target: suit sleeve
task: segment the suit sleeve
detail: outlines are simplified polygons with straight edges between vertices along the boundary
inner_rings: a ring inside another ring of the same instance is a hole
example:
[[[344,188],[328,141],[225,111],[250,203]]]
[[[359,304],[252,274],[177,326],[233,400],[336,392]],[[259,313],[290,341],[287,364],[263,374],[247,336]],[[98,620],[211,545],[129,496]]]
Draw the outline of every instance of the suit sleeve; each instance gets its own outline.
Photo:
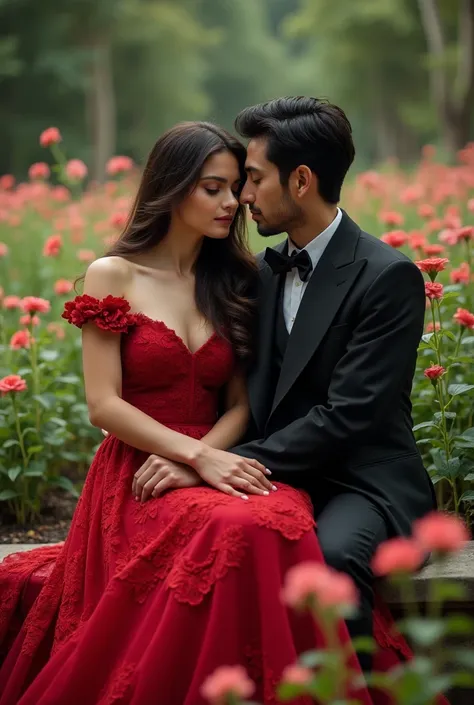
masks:
[[[232,451],[246,457],[255,458],[275,473],[318,471],[318,460],[326,462],[349,446],[364,442],[376,429],[384,409],[399,402],[401,391],[415,367],[418,345],[423,332],[425,305],[424,279],[421,273],[412,262],[401,260],[390,264],[381,272],[368,289],[361,304],[358,322],[345,352],[334,369],[326,405],[315,405],[308,414],[269,436],[236,446]]]

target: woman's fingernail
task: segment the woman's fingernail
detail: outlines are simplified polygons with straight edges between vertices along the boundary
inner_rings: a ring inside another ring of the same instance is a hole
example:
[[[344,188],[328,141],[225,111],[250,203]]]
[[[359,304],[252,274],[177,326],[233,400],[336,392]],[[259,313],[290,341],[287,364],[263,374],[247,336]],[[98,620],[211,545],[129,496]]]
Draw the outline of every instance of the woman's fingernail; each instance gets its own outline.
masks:
[[[277,491],[278,488],[274,485],[272,485],[272,489],[273,491]]]
[[[266,467],[265,471],[267,475],[271,475],[273,473],[267,468]]]
[[[248,496],[244,495],[241,495],[242,499],[244,500],[248,500]]]
[[[264,491],[263,494],[265,496],[269,496],[269,492],[268,491]]]

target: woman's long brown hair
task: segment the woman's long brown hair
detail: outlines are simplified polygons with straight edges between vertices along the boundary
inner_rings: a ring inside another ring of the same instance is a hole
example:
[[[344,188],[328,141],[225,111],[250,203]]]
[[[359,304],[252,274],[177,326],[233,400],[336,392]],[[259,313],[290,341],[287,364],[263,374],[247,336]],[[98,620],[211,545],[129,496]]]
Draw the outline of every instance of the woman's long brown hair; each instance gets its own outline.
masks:
[[[169,230],[172,210],[184,200],[196,185],[206,160],[213,155],[225,151],[232,153],[238,161],[242,184],[245,180],[245,163],[246,151],[244,145],[222,128],[208,122],[185,122],[174,126],[159,138],[149,156],[131,212],[122,234],[106,255],[126,257],[147,251],[161,241]],[[251,340],[253,331],[257,269],[248,245],[245,208],[240,205],[226,239],[205,238],[195,265],[196,289],[196,301],[198,309],[220,335],[230,341],[238,358],[243,362],[250,360],[252,349]]]

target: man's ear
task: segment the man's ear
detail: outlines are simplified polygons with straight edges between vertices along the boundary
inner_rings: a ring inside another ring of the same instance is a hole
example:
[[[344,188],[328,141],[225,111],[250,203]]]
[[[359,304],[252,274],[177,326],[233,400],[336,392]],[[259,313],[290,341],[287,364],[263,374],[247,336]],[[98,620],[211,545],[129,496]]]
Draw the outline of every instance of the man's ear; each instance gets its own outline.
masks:
[[[289,186],[293,196],[296,198],[300,198],[306,194],[314,182],[315,176],[309,167],[305,165],[300,165],[291,173]]]

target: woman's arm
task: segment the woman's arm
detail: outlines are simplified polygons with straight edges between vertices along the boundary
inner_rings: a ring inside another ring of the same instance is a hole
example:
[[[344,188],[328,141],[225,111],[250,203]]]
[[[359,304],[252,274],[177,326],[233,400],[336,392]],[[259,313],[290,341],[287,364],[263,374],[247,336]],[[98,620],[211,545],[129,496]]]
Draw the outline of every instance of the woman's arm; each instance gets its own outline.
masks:
[[[247,426],[249,415],[249,409],[247,391],[243,374],[237,373],[232,379],[228,385],[226,392],[226,411],[207,434],[201,440],[212,448],[227,449],[238,443],[243,436]]]
[[[92,321],[83,325],[83,365],[86,397],[90,420],[93,425],[104,429],[129,445],[146,452],[164,456],[174,461],[191,464],[201,452],[203,443],[174,431],[161,424],[121,398],[121,386],[122,374],[120,350],[121,342],[120,334],[99,329]],[[131,271],[127,262],[120,258],[102,258],[91,264],[85,278],[84,293],[100,299],[110,294],[126,298],[131,285]]]
[[[167,428],[121,398],[121,388],[122,374],[120,348],[120,334],[99,329],[93,321],[83,325],[83,365],[86,396],[90,420],[93,425],[104,429],[132,447],[180,463],[191,466],[204,480],[216,488],[234,496],[241,496],[240,487],[249,492],[262,493],[269,483],[265,476],[265,467],[256,461],[234,455]],[[84,293],[101,300],[108,295],[127,298],[132,284],[132,274],[129,264],[121,258],[102,258],[90,265],[86,275]]]

